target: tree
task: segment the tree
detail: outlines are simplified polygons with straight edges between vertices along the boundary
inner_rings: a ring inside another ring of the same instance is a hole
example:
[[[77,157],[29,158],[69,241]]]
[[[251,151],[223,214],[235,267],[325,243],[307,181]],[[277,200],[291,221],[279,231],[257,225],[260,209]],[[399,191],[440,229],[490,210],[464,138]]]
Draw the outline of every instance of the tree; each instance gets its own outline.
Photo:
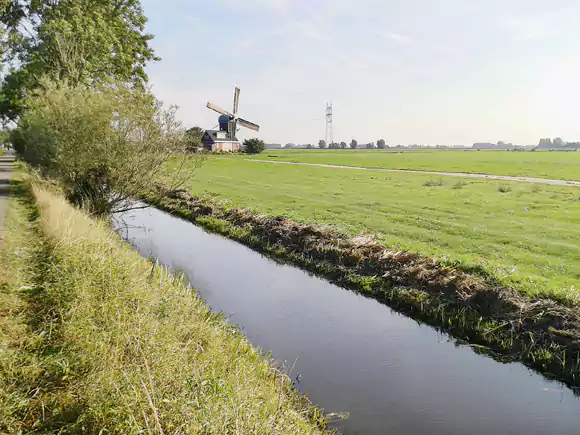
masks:
[[[377,148],[382,149],[386,149],[387,147],[386,143],[384,139],[379,139],[377,142]]]
[[[338,143],[334,142],[329,145],[329,149],[340,149],[340,145]]]
[[[203,158],[184,157],[187,143],[185,132],[175,117],[175,108],[164,110],[161,102],[153,100],[150,94],[121,84],[113,86],[101,86],[97,89],[83,85],[72,87],[67,85],[42,82],[42,89],[32,97],[26,99],[26,110],[20,118],[18,127],[12,134],[13,145],[19,154],[46,177],[57,181],[69,200],[95,214],[100,215],[134,208],[134,199],[150,189],[152,184],[163,179],[165,186],[160,193],[166,195],[183,185]],[[167,165],[171,160],[174,170],[168,170]]]
[[[248,154],[259,154],[263,152],[265,148],[265,142],[257,138],[252,138],[244,141],[243,147],[245,152]]]
[[[306,149],[312,149],[314,148],[312,144],[306,144]]]
[[[343,141],[340,144],[340,148],[342,149],[346,149],[347,147],[347,143]]]
[[[196,126],[187,130],[185,134],[186,146],[186,151],[193,153],[199,152],[202,147],[202,143],[201,141],[204,131],[201,127]]]
[[[325,140],[319,140],[318,145],[319,148],[321,149],[325,149],[327,147],[326,142]]]
[[[353,139],[352,139],[350,143],[351,150],[352,149],[357,149],[358,145],[358,144],[357,140]]]
[[[73,1],[31,0],[27,1],[11,1],[11,14],[0,16],[3,29],[11,29],[11,36],[5,45],[7,57],[19,66],[9,71],[5,78],[0,95],[0,116],[15,121],[22,112],[22,101],[24,94],[40,85],[40,79],[46,77],[55,82],[65,82],[72,86],[111,83],[131,84],[143,90],[148,79],[144,69],[148,62],[158,60],[149,44],[152,36],[143,32],[147,19],[144,14],[139,0],[79,0]]]

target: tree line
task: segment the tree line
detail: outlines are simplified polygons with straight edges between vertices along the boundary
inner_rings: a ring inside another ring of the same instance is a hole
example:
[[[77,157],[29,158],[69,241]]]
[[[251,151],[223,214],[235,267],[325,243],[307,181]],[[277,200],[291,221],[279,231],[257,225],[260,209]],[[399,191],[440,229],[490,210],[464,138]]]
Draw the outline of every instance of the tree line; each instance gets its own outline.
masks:
[[[318,143],[318,149],[348,149],[346,148],[354,149],[358,149],[358,142],[356,139],[352,139],[348,145],[344,141],[339,143],[337,142],[333,142],[327,145],[326,141],[321,139]],[[366,145],[367,148],[373,148],[384,149],[389,148],[384,139],[379,139],[376,143],[372,142]],[[307,145],[307,148],[315,148],[311,145]]]

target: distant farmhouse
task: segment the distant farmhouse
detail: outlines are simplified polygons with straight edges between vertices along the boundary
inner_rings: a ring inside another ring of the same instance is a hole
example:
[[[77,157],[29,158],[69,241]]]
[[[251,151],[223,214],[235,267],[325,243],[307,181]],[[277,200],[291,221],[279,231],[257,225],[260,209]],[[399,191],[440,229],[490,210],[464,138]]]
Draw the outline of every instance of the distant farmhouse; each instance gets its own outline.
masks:
[[[265,149],[282,149],[282,144],[265,144]]]

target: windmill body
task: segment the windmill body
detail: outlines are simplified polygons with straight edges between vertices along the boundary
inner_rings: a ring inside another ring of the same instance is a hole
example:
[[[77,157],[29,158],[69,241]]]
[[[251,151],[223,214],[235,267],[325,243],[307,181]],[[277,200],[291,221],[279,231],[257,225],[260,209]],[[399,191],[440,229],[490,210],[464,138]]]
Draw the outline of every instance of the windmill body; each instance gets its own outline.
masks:
[[[207,104],[208,108],[220,114],[218,120],[219,130],[206,130],[202,138],[202,142],[204,146],[208,151],[221,153],[226,152],[237,152],[241,150],[241,145],[237,138],[238,124],[253,131],[259,131],[259,125],[238,117],[238,112],[240,89],[236,86],[234,94],[233,113],[228,112],[209,102]]]

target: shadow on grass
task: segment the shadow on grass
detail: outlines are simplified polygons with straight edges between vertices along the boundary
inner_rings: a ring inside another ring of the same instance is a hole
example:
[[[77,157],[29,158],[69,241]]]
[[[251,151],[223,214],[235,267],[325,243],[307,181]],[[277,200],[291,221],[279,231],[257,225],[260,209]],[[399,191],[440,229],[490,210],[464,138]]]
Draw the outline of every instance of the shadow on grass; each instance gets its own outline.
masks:
[[[30,401],[26,416],[22,415],[22,421],[28,431],[47,433],[66,432],[77,423],[85,408],[84,404],[72,396],[67,387],[75,379],[71,374],[71,366],[74,371],[74,362],[68,360],[61,338],[62,312],[61,314],[62,301],[58,301],[46,290],[50,284],[47,280],[49,268],[55,268],[54,260],[51,256],[53,251],[36,223],[39,217],[39,212],[29,184],[25,181],[12,179],[9,188],[11,198],[17,201],[25,208],[27,221],[34,223],[32,227],[36,241],[31,263],[32,286],[20,289],[20,295],[26,303],[25,316],[29,334],[33,337],[38,337],[33,348],[22,349],[19,351],[33,354],[33,359],[40,362],[42,375],[35,377],[33,385],[22,382],[21,388],[25,389]]]

